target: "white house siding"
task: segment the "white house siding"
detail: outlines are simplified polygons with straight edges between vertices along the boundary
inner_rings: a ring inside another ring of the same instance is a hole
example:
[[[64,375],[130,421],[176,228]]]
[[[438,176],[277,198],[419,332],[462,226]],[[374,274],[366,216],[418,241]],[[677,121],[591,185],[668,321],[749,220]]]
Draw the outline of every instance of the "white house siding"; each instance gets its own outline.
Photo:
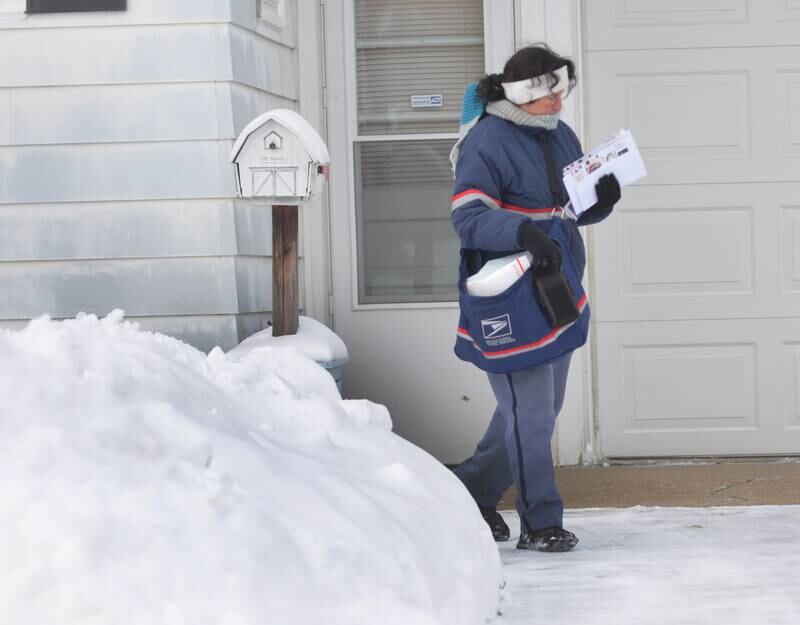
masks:
[[[282,23],[272,26],[256,18],[256,0],[129,0],[126,12],[24,15],[24,1],[4,0],[0,4],[0,138],[0,325],[16,327],[29,318],[46,313],[60,319],[84,311],[103,315],[117,306],[148,328],[163,330],[203,348],[229,347],[266,324],[271,308],[271,220],[269,207],[236,200],[228,154],[237,133],[255,115],[274,107],[298,108],[296,6],[286,1]]]

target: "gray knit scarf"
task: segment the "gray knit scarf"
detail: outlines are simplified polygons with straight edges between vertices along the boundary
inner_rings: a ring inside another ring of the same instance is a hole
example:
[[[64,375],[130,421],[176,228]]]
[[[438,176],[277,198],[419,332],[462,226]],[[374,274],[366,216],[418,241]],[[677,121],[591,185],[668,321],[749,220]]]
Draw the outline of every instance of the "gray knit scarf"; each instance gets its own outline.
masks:
[[[486,107],[486,112],[500,118],[522,126],[540,127],[550,131],[557,127],[560,115],[558,113],[550,115],[531,115],[508,100],[504,99],[488,103]],[[478,121],[477,115],[470,124],[463,126],[458,140],[451,150],[450,155],[450,161],[454,175],[461,146],[470,130]]]
[[[558,113],[549,115],[532,115],[528,113],[508,100],[503,99],[497,101],[489,102],[486,107],[487,113],[522,126],[539,127],[549,130],[553,130],[557,127],[560,115]]]

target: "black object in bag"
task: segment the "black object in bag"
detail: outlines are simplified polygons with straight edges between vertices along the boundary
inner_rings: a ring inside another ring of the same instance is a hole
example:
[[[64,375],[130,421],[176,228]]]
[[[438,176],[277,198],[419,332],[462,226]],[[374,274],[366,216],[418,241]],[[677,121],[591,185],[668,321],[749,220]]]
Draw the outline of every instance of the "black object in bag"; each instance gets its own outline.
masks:
[[[574,296],[563,274],[560,270],[558,273],[538,272],[533,275],[540,304],[552,327],[562,326],[575,321],[581,315],[575,303]],[[552,153],[549,146],[547,133],[542,133],[539,140],[547,164],[550,189],[554,201],[559,207],[563,205],[563,197],[561,191],[561,186],[557,178]]]
[[[576,306],[574,296],[570,287],[562,271],[556,273],[544,272],[532,273],[540,305],[550,324],[554,328],[572,323],[579,318],[580,312]]]

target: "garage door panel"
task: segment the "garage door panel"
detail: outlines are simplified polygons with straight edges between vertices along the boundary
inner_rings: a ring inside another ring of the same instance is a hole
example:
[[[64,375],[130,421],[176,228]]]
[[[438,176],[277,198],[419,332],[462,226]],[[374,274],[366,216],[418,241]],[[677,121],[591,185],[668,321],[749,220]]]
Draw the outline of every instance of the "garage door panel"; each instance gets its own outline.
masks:
[[[618,217],[619,228],[622,232],[620,244],[623,257],[622,296],[640,295],[663,296],[682,295],[753,294],[754,275],[752,229],[753,207],[713,209],[701,208],[679,209],[675,208],[649,211],[624,211]]]
[[[648,159],[671,160],[730,158],[746,158],[750,156],[750,128],[748,71],[731,72],[695,72],[689,73],[671,72],[659,74],[633,75],[618,74],[611,76],[616,85],[614,108],[621,116],[621,126],[634,129],[638,145]],[[692,102],[690,114],[685,114],[688,100]]]
[[[787,71],[785,72],[778,72],[777,81],[778,114],[779,156],[784,157],[795,157],[800,155],[800,71]]]
[[[598,337],[598,381],[601,393],[598,415],[601,421],[601,443],[604,454],[610,457],[643,456],[770,454],[794,454],[800,450],[800,401],[797,396],[800,365],[800,328],[795,320],[751,320],[734,320],[606,324]]]
[[[629,382],[624,388],[623,403],[624,433],[669,431],[704,432],[731,429],[755,430],[757,409],[755,386],[756,348],[754,344],[742,345],[711,344],[704,345],[620,345],[625,379]]]
[[[704,25],[714,25],[745,22],[747,18],[747,0],[676,0],[666,3],[661,0],[616,0],[612,3],[611,24],[618,27],[623,26]]]
[[[601,52],[591,54],[587,64],[586,78],[590,95],[590,131],[586,143],[593,146],[608,137],[621,127],[630,128],[638,141],[649,175],[638,184],[660,184],[720,182],[794,181],[800,168],[800,55],[796,48],[764,48],[758,49],[643,51],[635,53]]]
[[[794,295],[800,293],[800,205],[781,207],[781,230],[782,234],[781,255],[782,292],[787,295]]]
[[[783,7],[779,9],[780,15],[783,19],[790,20],[800,20],[800,1],[796,0],[785,0],[781,2],[776,2],[777,6]]]
[[[593,296],[593,317],[600,322],[616,321],[772,317],[800,316],[800,207],[795,198],[800,197],[800,183],[768,184],[638,186],[626,188],[612,219],[592,229],[595,285]]]
[[[783,345],[784,364],[783,387],[785,401],[784,402],[784,422],[787,430],[800,430],[800,342],[788,342]]]
[[[589,50],[669,48],[792,45],[800,38],[800,10],[797,0],[674,0],[667,2],[660,0],[601,0],[586,3],[587,23],[591,24],[588,40]]]

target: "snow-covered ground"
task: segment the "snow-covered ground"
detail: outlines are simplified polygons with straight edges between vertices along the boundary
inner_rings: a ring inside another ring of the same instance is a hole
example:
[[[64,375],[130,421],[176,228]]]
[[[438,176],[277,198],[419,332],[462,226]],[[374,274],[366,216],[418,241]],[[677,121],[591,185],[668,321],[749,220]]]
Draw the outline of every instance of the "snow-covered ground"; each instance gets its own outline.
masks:
[[[326,339],[324,327],[306,323],[296,341],[259,336],[226,354],[216,349],[208,356],[172,338],[141,331],[116,313],[101,321],[89,315],[61,323],[39,318],[21,332],[0,331],[0,618],[12,625],[364,625],[482,625],[496,613],[501,575],[507,579],[497,625],[795,625],[800,609],[795,575],[800,568],[800,507],[591,510],[567,511],[566,525],[582,539],[574,553],[548,554],[516,551],[514,539],[497,549],[471,498],[452,474],[424,452],[391,433],[387,410],[368,401],[342,401],[331,376],[305,354],[321,360],[342,358],[343,345]],[[516,527],[515,513],[506,513],[509,524]]]
[[[117,312],[102,320],[87,315],[63,323],[38,318],[20,332],[0,331],[0,622],[12,625],[359,625],[479,625],[496,614],[501,572],[497,549],[471,498],[455,477],[429,455],[393,434],[387,410],[368,401],[342,401],[331,376],[286,339],[277,348],[262,340],[227,354],[215,349],[208,356],[174,339],[138,330]]]
[[[501,608],[503,615],[495,625],[794,625],[800,622],[800,593],[795,576],[800,569],[800,506],[768,506],[760,507],[591,509],[567,511],[564,525],[576,533],[581,541],[575,551],[565,554],[543,554],[517,551],[514,540],[501,545],[507,596]],[[512,529],[517,523],[516,513],[503,513]]]

